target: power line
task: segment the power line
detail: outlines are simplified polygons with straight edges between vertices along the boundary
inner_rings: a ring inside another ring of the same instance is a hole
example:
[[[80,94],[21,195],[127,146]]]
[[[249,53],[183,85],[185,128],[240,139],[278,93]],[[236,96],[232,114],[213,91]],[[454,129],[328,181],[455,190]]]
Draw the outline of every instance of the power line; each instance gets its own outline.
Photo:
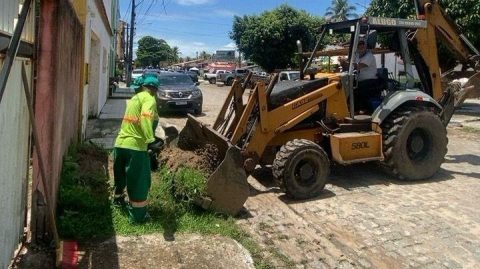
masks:
[[[148,27],[145,27],[145,28],[157,33],[162,32],[168,32],[180,34],[185,34],[199,36],[217,37],[221,38],[220,37],[224,38],[224,37],[228,37],[228,33],[209,33],[192,32],[182,31],[178,31],[175,29],[159,27],[152,28]]]
[[[140,22],[137,24],[141,24],[145,21],[146,17],[151,9],[153,5],[153,4],[157,2],[157,0],[151,0],[150,3],[150,4],[146,10],[143,14],[140,14],[140,11],[139,13],[140,15],[144,15],[138,20]]]
[[[129,4],[127,9],[123,17],[122,17],[125,22],[126,18],[126,17],[131,7],[131,3],[133,2],[129,1]]]

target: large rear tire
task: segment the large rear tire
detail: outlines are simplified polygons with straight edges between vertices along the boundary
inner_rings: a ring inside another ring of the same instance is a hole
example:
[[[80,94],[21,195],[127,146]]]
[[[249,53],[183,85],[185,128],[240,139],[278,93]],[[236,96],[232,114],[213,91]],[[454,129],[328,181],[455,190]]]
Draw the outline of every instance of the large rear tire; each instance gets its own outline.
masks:
[[[383,137],[384,163],[389,171],[402,180],[417,180],[426,179],[432,177],[439,169],[444,160],[447,150],[448,139],[446,129],[439,117],[435,113],[417,108],[405,108],[391,114],[382,125],[383,133]]]
[[[306,199],[318,196],[325,186],[330,170],[330,165],[328,156],[320,146],[311,141],[303,139],[296,139],[286,143],[277,153],[273,165],[273,175],[278,180],[288,196],[297,199]]]

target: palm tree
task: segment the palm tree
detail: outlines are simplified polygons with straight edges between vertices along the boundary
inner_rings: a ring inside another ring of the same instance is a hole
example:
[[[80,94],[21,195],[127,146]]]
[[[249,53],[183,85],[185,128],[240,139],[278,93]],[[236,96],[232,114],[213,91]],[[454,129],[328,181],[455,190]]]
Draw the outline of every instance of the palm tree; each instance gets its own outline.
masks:
[[[328,20],[335,22],[342,21],[354,18],[357,18],[358,16],[355,12],[357,7],[349,5],[348,0],[332,0],[331,5],[327,10],[325,14]]]
[[[182,53],[178,50],[180,49],[176,46],[175,45],[172,49],[172,52],[173,60],[175,63],[179,61],[179,55]]]

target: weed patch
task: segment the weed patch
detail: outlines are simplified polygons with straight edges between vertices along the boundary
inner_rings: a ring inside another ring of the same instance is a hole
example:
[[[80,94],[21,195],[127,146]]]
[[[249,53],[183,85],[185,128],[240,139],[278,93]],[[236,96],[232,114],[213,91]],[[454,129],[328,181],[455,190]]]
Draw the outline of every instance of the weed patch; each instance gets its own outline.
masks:
[[[206,235],[222,235],[234,239],[251,252],[256,268],[274,268],[264,257],[263,250],[236,223],[235,218],[210,211],[206,211],[195,206],[193,201],[205,194],[206,182],[206,173],[191,168],[181,167],[173,173],[165,167],[152,174],[152,183],[149,194],[149,204],[148,208],[151,218],[149,222],[139,225],[134,225],[129,222],[127,213],[125,209],[114,207],[110,200],[113,179],[109,179],[108,172],[108,152],[93,145],[84,144],[71,147],[64,161],[62,170],[58,206],[58,226],[61,237],[67,239],[74,239],[82,241],[97,239],[105,239],[115,235],[138,235],[156,233],[163,233],[165,238],[174,239],[176,233],[196,233]]]

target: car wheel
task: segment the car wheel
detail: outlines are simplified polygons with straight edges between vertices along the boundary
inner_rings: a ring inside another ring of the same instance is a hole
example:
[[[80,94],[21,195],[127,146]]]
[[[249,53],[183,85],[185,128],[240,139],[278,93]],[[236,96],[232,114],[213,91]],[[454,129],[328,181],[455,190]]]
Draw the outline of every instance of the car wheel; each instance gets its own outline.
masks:
[[[194,109],[194,115],[199,116],[202,114],[202,108],[200,107],[201,108]]]
[[[210,78],[209,81],[210,84],[216,84],[216,78]]]

